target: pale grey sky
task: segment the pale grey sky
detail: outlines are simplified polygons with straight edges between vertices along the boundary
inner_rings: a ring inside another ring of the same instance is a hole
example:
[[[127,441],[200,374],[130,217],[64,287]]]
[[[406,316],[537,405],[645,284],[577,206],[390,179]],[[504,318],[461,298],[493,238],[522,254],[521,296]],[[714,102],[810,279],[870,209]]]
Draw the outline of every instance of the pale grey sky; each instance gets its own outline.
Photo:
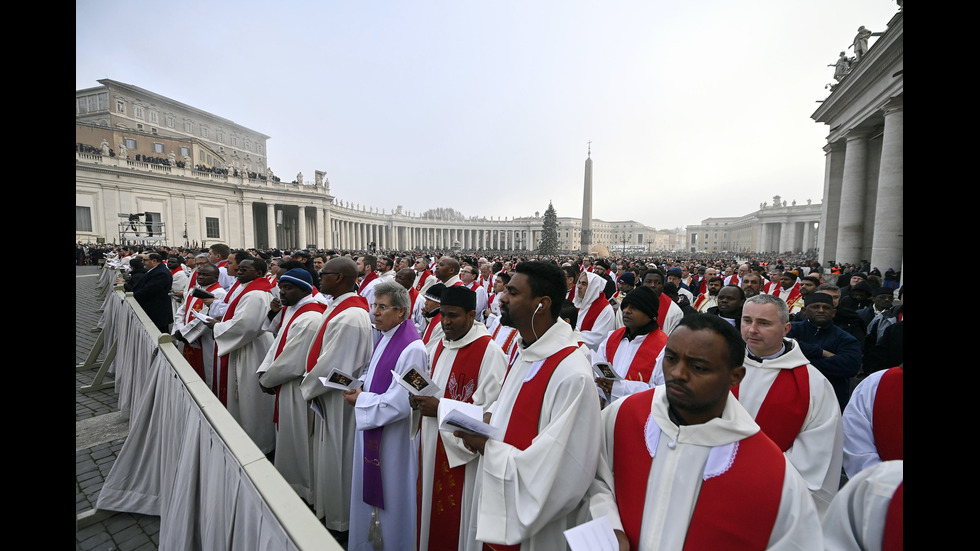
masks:
[[[300,170],[311,181],[315,170],[326,171],[336,198],[389,210],[399,205],[417,213],[433,207],[453,207],[468,216],[522,216],[544,211],[552,200],[559,216],[581,217],[584,162],[590,140],[594,165],[593,217],[605,220],[631,219],[661,229],[696,224],[706,217],[746,215],[777,194],[788,200],[821,202],[826,128],[809,118],[828,93],[838,52],[847,51],[860,25],[880,33],[899,8],[894,0],[827,0],[820,2],[769,0],[667,2],[659,0],[335,1],[226,1],[117,4],[103,0],[76,1],[76,89],[90,88],[102,77],[125,82],[208,111],[270,136],[267,161],[278,177],[290,182]]]

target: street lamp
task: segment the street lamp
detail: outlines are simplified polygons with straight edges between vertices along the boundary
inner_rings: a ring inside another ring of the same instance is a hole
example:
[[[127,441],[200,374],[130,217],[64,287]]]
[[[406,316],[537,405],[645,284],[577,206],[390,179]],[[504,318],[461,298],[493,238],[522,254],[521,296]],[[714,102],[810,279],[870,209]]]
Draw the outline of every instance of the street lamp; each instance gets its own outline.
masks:
[[[631,239],[631,235],[624,232],[623,236],[622,236],[621,240],[623,244],[623,255],[625,258],[626,254],[626,245]]]

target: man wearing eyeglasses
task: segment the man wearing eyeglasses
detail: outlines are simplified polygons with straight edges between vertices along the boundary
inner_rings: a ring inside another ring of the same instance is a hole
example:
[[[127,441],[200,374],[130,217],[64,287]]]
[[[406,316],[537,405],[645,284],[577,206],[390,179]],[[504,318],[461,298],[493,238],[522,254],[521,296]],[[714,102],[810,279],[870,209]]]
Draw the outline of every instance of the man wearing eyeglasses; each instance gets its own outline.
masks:
[[[354,261],[347,257],[336,257],[327,261],[320,273],[320,292],[331,297],[327,310],[320,317],[311,345],[303,358],[306,374],[299,387],[306,402],[313,403],[322,414],[315,417],[312,440],[313,480],[312,502],[316,516],[333,532],[344,532],[349,529],[355,424],[354,410],[345,404],[342,391],[324,386],[319,377],[326,377],[335,366],[354,378],[360,377],[370,362],[373,349],[372,330],[367,301],[357,294],[357,268]]]
[[[393,378],[402,377],[411,369],[427,371],[428,359],[425,348],[413,323],[409,318],[410,294],[398,283],[393,281],[376,284],[372,306],[376,327],[382,335],[375,348],[361,388],[344,392],[344,400],[353,407],[356,426],[351,498],[349,549],[369,548],[391,550],[410,550],[416,547],[416,529],[418,453],[414,440],[409,438],[411,430],[411,410],[408,391]]]
[[[466,265],[461,268],[459,277],[463,285],[476,293],[476,317],[475,322],[484,323],[484,316],[488,303],[488,296],[486,290],[478,280],[479,273],[475,267],[471,265]]]

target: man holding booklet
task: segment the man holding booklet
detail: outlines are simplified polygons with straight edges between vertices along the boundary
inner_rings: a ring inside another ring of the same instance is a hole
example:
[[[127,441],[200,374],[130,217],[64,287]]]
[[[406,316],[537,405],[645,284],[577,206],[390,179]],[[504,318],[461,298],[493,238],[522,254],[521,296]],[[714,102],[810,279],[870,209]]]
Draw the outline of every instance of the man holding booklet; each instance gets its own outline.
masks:
[[[343,532],[349,529],[355,424],[353,410],[345,404],[342,391],[321,382],[320,377],[329,377],[333,370],[341,370],[351,379],[359,377],[370,362],[373,349],[372,328],[366,300],[357,294],[357,269],[353,260],[345,256],[330,259],[319,272],[321,293],[331,297],[328,308],[320,318],[312,341],[304,359],[306,374],[300,386],[303,397],[318,413],[314,421],[313,446],[313,502],[315,513],[330,531]]]
[[[407,290],[395,281],[385,281],[374,286],[373,305],[375,326],[382,336],[375,346],[368,370],[362,377],[364,387],[344,391],[344,400],[353,407],[356,426],[348,549],[415,550],[418,449],[415,441],[410,438],[412,420],[408,391],[397,382],[411,369],[425,370],[428,362],[425,348],[410,318],[411,301]]]
[[[421,413],[421,452],[419,518],[419,549],[462,549],[467,531],[463,526],[468,522],[479,455],[466,449],[464,443],[449,432],[440,432],[436,414],[452,401],[463,402],[479,406],[480,412],[477,421],[482,421],[483,410],[496,400],[506,369],[506,358],[498,345],[493,340],[484,325],[474,323],[476,314],[476,293],[465,286],[451,286],[441,292],[441,322],[444,335],[436,346],[431,362],[431,379],[440,390],[437,396],[413,395],[410,399],[411,405]]]
[[[540,261],[528,261],[519,263],[500,300],[502,323],[520,331],[519,353],[508,370],[497,401],[490,408],[490,426],[505,430],[503,441],[456,431],[468,448],[481,454],[474,487],[473,508],[463,549],[481,550],[485,541],[491,549],[564,549],[566,545],[563,532],[576,524],[575,511],[595,475],[599,457],[600,429],[599,406],[589,361],[577,351],[578,343],[572,340],[572,327],[558,318],[567,293],[564,273],[556,264]]]

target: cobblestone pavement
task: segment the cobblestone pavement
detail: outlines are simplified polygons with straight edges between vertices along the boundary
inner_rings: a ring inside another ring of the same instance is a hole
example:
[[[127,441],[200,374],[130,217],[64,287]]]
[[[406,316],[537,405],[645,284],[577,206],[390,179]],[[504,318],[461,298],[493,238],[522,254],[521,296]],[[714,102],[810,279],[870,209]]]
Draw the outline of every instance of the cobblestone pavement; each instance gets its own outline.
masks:
[[[104,481],[125,439],[125,420],[119,413],[117,396],[112,388],[83,393],[80,389],[92,383],[97,371],[93,370],[76,371],[76,516],[94,508]],[[101,521],[79,528],[76,521],[76,549],[85,551],[136,550],[145,551],[158,549],[160,517],[125,513],[117,513]],[[96,286],[100,273],[99,268],[92,266],[76,266],[76,365],[84,364],[100,333],[91,331],[98,323],[100,316],[98,309],[101,304],[96,295]],[[110,375],[104,382],[111,381]]]

